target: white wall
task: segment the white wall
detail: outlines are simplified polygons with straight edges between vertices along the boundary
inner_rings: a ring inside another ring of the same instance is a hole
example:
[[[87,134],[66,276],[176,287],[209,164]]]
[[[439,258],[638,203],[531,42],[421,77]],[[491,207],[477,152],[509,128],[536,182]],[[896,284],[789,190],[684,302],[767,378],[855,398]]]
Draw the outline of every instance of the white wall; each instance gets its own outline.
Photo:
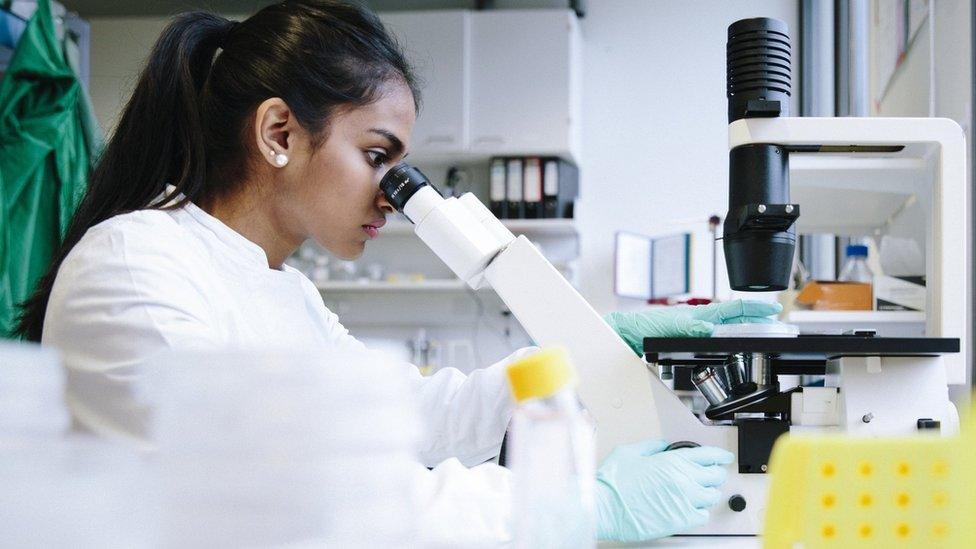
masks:
[[[104,131],[109,132],[116,126],[117,118],[134,87],[140,71],[151,48],[164,26],[167,20],[162,18],[95,18],[90,20],[91,27],[90,57],[91,63],[90,92],[97,117]]]
[[[90,56],[91,68],[90,90],[95,112],[103,130],[108,134],[114,129],[118,118],[133,89],[153,45],[171,18],[165,17],[105,17],[89,19],[91,31]],[[243,18],[231,15],[232,20]]]
[[[971,110],[971,47],[970,24],[972,6],[970,0],[931,0],[934,18],[930,26],[928,19],[923,23],[902,64],[896,71],[881,101],[875,104],[871,114],[880,116],[938,116],[955,119],[969,133]],[[879,83],[872,81],[872,95],[877,96]]]
[[[695,231],[692,288],[695,296],[711,295],[711,243],[706,221],[711,214],[726,215],[728,195],[728,166],[725,52],[727,26],[738,19],[761,16],[780,18],[789,25],[794,43],[794,90],[799,89],[798,30],[798,2],[791,0],[752,0],[692,2],[677,0],[607,0],[589,2],[587,15],[581,22],[584,46],[583,151],[580,214],[582,241],[582,290],[598,311],[640,307],[638,300],[618,300],[612,295],[613,243],[615,231],[626,230],[653,235]],[[718,271],[726,293],[728,288],[723,259],[720,255]],[[796,115],[799,103],[795,101],[792,112]]]

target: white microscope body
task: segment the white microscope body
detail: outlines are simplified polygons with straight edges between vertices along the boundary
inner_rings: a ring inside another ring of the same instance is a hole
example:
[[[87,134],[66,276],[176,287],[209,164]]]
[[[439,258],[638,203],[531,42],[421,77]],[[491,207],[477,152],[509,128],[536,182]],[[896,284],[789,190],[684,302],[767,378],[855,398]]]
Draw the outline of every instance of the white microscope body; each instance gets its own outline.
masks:
[[[843,118],[779,118],[742,119],[730,124],[730,148],[747,143],[836,146],[839,151],[854,145],[905,145],[899,153],[835,153],[796,154],[792,166],[793,181],[818,180],[821,184],[854,191],[879,184],[902,186],[928,204],[930,225],[927,241],[928,309],[927,336],[959,338],[961,352],[942,356],[832,356],[826,365],[826,387],[792,394],[792,424],[795,429],[845,432],[869,436],[913,434],[916,418],[931,418],[941,423],[942,434],[954,434],[959,423],[946,386],[967,383],[970,318],[967,282],[970,278],[969,240],[964,137],[959,125],[947,119]],[[699,418],[661,381],[656,367],[635,354],[525,236],[515,236],[472,194],[445,199],[428,185],[413,194],[402,210],[415,225],[415,233],[471,288],[491,286],[538,345],[566,347],[580,374],[579,396],[598,423],[598,453],[601,458],[617,445],[652,438],[723,447],[739,456],[741,443],[736,424],[712,424]],[[712,510],[711,522],[692,534],[746,535],[760,532],[765,506],[767,478],[763,471],[742,473],[734,463],[722,491],[727,500]],[[730,502],[737,495],[745,507]]]

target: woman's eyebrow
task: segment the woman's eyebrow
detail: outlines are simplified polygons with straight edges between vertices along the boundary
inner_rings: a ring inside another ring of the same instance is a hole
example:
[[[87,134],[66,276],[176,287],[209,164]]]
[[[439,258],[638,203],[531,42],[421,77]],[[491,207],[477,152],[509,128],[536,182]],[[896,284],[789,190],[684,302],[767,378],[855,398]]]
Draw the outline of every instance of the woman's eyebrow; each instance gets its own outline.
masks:
[[[394,134],[387,130],[379,128],[372,128],[367,131],[383,136],[390,142],[390,156],[396,157],[404,153],[404,143]],[[408,153],[402,156],[404,159],[410,153]]]

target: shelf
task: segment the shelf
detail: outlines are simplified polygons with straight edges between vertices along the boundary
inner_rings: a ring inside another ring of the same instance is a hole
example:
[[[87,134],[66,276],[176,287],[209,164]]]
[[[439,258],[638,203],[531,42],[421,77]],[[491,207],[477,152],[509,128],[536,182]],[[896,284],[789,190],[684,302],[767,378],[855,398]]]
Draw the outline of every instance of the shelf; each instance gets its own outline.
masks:
[[[385,281],[329,281],[316,285],[322,294],[343,292],[347,293],[352,292],[455,292],[468,290],[468,286],[459,279],[430,279],[421,281],[389,282]]]
[[[870,234],[883,228],[916,200],[919,194],[929,192],[924,184],[932,179],[924,145],[908,146],[902,153],[882,154],[866,154],[859,156],[825,153],[811,154],[795,153],[790,157],[790,201],[800,204],[801,214],[796,225],[798,233],[827,233],[852,236]]]
[[[503,224],[517,236],[521,234],[528,236],[578,236],[575,219],[509,219],[501,220]],[[401,219],[392,219],[380,231],[380,235],[412,235],[414,231],[414,225],[405,220]]]
[[[923,324],[927,321],[925,312],[907,311],[828,311],[794,310],[787,315],[784,321],[790,323],[873,323],[877,324],[888,323],[918,323]]]

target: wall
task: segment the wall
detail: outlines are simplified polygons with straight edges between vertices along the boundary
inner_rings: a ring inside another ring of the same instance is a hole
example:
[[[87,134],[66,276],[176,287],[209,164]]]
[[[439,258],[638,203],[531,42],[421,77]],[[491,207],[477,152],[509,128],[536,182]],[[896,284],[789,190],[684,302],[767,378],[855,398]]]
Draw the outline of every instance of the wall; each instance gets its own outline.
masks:
[[[91,30],[91,43],[90,47],[91,69],[90,91],[96,114],[103,130],[108,134],[113,130],[124,106],[136,83],[151,48],[170,19],[166,17],[100,17],[89,19]],[[243,17],[230,15],[233,20]]]
[[[794,46],[794,89],[799,89],[798,28],[798,2],[783,0],[710,1],[705,10],[702,2],[619,0],[588,3],[588,14],[581,22],[584,47],[583,160],[582,199],[579,210],[582,241],[582,291],[599,311],[640,307],[640,301],[617,299],[612,295],[613,241],[615,231],[626,230],[652,235],[694,231],[692,289],[696,296],[711,296],[711,243],[706,221],[711,214],[726,215],[728,194],[727,103],[725,93],[725,49],[727,26],[738,19],[759,16],[775,17],[785,21],[791,30]],[[723,258],[719,257],[720,286],[728,289]],[[799,103],[795,101],[792,112],[798,113]]]
[[[90,47],[91,69],[90,91],[96,114],[103,130],[108,133],[114,128],[120,113],[135,84],[146,57],[166,22],[165,18],[91,18],[91,43]]]

